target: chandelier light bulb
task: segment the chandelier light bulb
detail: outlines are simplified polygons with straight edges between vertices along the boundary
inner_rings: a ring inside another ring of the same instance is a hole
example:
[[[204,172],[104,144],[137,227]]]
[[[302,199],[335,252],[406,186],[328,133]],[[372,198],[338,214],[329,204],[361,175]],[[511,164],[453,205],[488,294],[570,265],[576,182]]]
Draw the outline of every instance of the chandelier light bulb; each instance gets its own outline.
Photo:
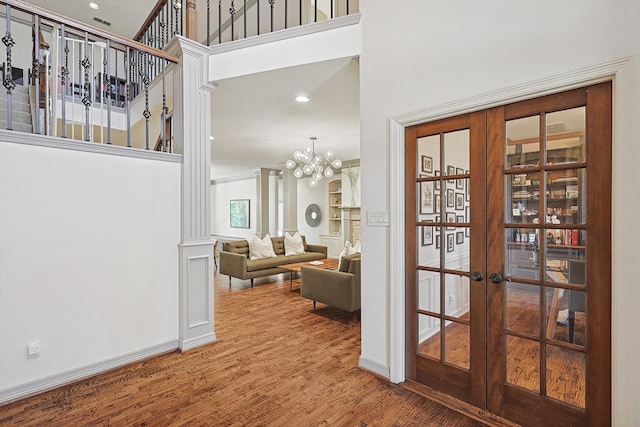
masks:
[[[293,154],[293,159],[285,162],[286,169],[293,170],[293,176],[299,179],[305,176],[310,176],[309,185],[315,188],[324,177],[331,178],[338,169],[342,168],[342,162],[334,157],[334,152],[330,150],[325,151],[324,156],[318,155],[315,151],[315,142],[317,138],[311,137],[312,144],[311,147],[307,147],[302,151],[297,149]]]

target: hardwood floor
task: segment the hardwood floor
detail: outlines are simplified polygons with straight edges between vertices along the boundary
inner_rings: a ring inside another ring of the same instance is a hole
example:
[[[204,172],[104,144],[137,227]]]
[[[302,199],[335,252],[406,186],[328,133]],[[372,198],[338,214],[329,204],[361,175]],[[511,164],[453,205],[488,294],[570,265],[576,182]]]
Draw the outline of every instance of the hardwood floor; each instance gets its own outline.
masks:
[[[297,290],[289,291],[288,275],[257,279],[253,289],[248,281],[234,281],[230,290],[227,275],[215,277],[215,322],[217,342],[182,354],[176,352],[129,365],[85,380],[0,407],[0,425],[40,426],[105,425],[117,426],[134,425],[165,426],[169,425],[298,426],[479,426],[484,425],[358,368],[360,349],[360,324],[353,315],[321,304],[313,311],[311,301],[301,298]]]

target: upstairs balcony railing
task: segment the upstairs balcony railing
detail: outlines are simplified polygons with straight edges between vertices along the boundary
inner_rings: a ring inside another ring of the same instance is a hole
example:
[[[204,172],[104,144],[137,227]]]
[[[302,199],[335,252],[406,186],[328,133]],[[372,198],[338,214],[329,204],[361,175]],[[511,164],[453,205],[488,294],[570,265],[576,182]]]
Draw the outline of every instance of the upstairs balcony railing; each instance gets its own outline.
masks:
[[[208,0],[159,0],[147,19],[141,27],[134,39],[140,42],[162,49],[169,39],[168,34],[180,34],[208,45],[214,45],[326,20],[359,12],[359,0]]]
[[[0,99],[0,124],[10,131],[28,116],[34,133],[94,142],[161,151],[171,151],[170,102],[173,98],[167,90],[166,80],[173,64],[178,62],[178,58],[154,47],[116,35],[17,0],[0,0],[0,29],[3,20],[5,26],[2,41],[6,49],[6,55],[0,68],[2,83],[6,91],[6,102]],[[32,88],[27,96],[28,86]]]

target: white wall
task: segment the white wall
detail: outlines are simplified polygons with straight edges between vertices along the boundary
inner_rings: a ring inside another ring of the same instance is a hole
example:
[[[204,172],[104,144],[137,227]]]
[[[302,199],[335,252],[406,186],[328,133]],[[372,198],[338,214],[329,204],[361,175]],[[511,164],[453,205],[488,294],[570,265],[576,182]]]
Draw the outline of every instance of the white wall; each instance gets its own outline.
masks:
[[[109,155],[64,149],[0,142],[0,402],[33,383],[51,381],[52,376],[63,378],[71,371],[122,359],[152,348],[177,348],[178,328],[178,250],[180,223],[180,163]],[[27,343],[40,341],[42,356],[27,360]]]
[[[235,181],[217,183],[211,186],[212,214],[212,234],[216,236],[243,239],[249,238],[255,234],[256,213],[256,177],[249,177]],[[297,180],[297,222],[300,233],[305,236],[308,243],[320,244],[319,235],[326,234],[328,228],[326,219],[328,198],[327,194],[326,179],[321,180],[316,188],[309,187],[307,179]],[[231,228],[229,220],[229,202],[233,199],[250,199],[250,229]],[[323,218],[319,227],[310,227],[306,223],[304,214],[307,206],[312,203],[318,204],[323,214]],[[271,236],[277,236],[277,229],[269,230]],[[276,203],[275,197],[270,198],[271,203]],[[278,180],[278,185],[282,187],[282,182]],[[274,206],[271,212],[278,207]]]
[[[256,177],[249,177],[241,180],[215,184],[211,186],[211,204],[212,220],[211,233],[216,236],[227,237],[237,239],[247,239],[256,234],[256,202],[257,198],[256,189]],[[234,199],[250,199],[250,228],[247,229],[230,227],[229,202]]]
[[[640,206],[640,199],[628,195],[638,193],[628,184],[640,181],[638,141],[640,137],[640,74],[637,57],[640,53],[640,2],[634,1],[482,1],[453,1],[380,0],[361,4],[363,51],[361,57],[361,128],[362,204],[364,211],[390,210],[390,136],[389,121],[391,117],[441,106],[456,101],[626,57],[633,56],[624,78],[615,85],[614,135],[613,242],[613,425],[624,426],[640,424],[637,385],[640,381],[640,341],[634,325],[640,324],[640,312],[636,307],[640,294],[632,269],[640,254],[637,243],[640,239],[636,219]],[[389,367],[392,348],[390,342],[390,279],[389,259],[403,247],[390,247],[389,228],[365,226],[363,230],[363,260],[362,325],[362,359],[378,366]],[[399,19],[388,19],[399,11],[411,11]]]
[[[320,181],[317,187],[313,188],[308,185],[308,179],[304,178],[297,181],[297,223],[300,234],[305,236],[307,243],[314,244],[320,244],[320,235],[328,233],[328,197],[327,188],[328,180],[325,178]],[[321,212],[321,223],[316,227],[311,227],[306,223],[305,212],[308,205],[313,203],[319,205]]]

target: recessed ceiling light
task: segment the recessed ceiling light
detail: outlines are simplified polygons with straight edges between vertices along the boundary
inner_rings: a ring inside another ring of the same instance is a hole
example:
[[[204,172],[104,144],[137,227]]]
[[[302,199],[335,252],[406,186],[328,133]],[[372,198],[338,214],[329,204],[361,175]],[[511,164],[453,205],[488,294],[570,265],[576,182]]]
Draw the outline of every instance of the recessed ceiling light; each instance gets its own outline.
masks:
[[[87,5],[91,8],[98,11],[99,7],[95,2],[91,2]]]
[[[298,95],[300,96],[296,96],[295,100],[298,102],[303,103],[309,102],[310,98],[308,96],[302,95]]]

